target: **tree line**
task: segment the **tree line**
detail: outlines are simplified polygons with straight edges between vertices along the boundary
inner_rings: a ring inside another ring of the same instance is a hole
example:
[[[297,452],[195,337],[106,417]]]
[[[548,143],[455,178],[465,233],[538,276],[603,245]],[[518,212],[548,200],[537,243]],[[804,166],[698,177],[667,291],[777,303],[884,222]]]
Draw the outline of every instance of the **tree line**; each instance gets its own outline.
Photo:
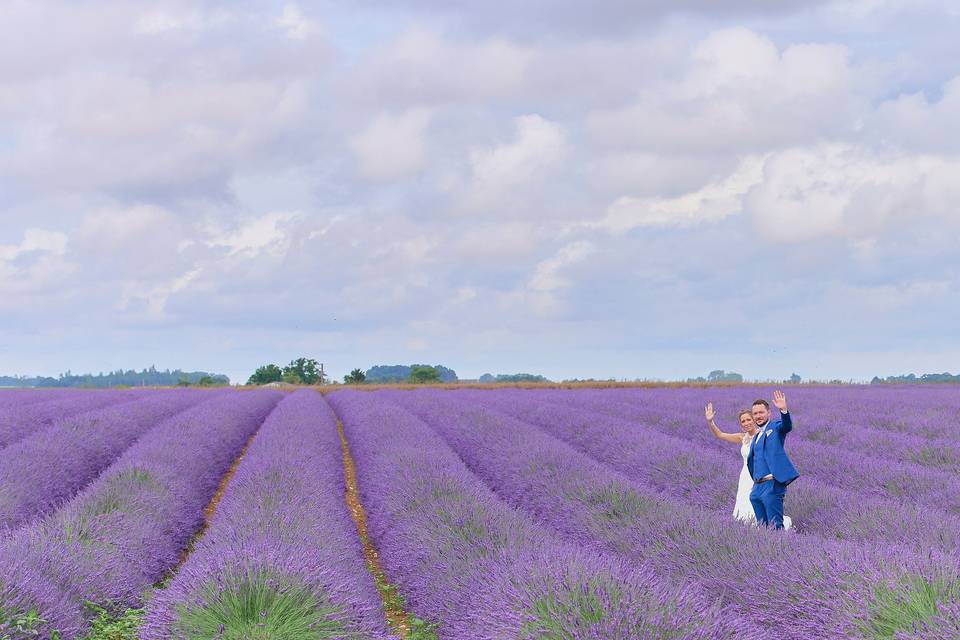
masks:
[[[327,383],[326,375],[322,372],[322,365],[316,360],[312,358],[301,357],[293,360],[287,365],[282,368],[275,364],[268,364],[258,367],[248,380],[247,385],[260,385],[278,382],[299,385],[314,385]]]
[[[105,388],[123,386],[182,386],[193,385],[206,386],[229,385],[230,381],[229,376],[201,371],[184,371],[180,369],[171,370],[167,369],[161,371],[152,366],[139,371],[119,369],[111,372],[94,374],[90,373],[74,374],[69,370],[54,377],[0,376],[0,386],[7,387],[76,388]]]
[[[354,369],[344,376],[344,384],[352,384],[415,383],[420,384],[448,382],[458,381],[455,371],[441,365],[412,364],[414,365],[377,365],[365,371],[359,368]],[[291,384],[317,385],[330,383],[317,360],[311,358],[299,357],[283,367],[273,364],[262,365],[250,376],[247,385],[259,385],[280,382]]]
[[[871,384],[955,384],[960,383],[960,374],[954,375],[946,372],[944,373],[929,373],[918,376],[914,374],[908,374],[896,376],[889,376],[885,378],[875,377],[871,380]]]

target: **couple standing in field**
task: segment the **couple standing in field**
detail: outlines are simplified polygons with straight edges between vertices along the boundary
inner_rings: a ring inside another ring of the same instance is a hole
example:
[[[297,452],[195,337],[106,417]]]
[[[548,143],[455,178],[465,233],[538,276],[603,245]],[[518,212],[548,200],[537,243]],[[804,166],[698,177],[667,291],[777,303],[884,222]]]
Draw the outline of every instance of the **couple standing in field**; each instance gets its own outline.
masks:
[[[784,501],[787,486],[799,476],[784,449],[785,436],[792,430],[792,420],[787,408],[786,399],[782,391],[776,390],[773,396],[773,404],[779,411],[779,417],[773,421],[768,401],[761,399],[756,400],[750,409],[741,410],[738,415],[741,433],[725,433],[718,428],[714,420],[714,410],[711,402],[705,406],[705,415],[713,435],[722,440],[740,445],[743,461],[733,515],[739,520],[752,521],[778,529],[790,529],[792,525],[790,518],[784,515]]]

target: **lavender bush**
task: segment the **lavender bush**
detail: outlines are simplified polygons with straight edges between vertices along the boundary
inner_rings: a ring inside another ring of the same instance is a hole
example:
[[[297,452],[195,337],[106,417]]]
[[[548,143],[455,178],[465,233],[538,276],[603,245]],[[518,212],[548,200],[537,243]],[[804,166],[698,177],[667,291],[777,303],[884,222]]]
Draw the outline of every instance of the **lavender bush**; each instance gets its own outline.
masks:
[[[202,401],[216,396],[209,393],[186,390],[157,393],[132,402],[126,402],[62,419],[0,451],[0,529],[14,528],[53,510],[91,481],[135,440],[167,418]]]
[[[208,529],[169,587],[150,602],[142,640],[158,640],[217,636],[226,639],[248,638],[259,626],[264,637],[315,638],[382,638],[388,635],[380,598],[364,562],[363,551],[343,497],[345,489],[336,418],[319,393],[304,389],[282,400],[265,422],[230,482]]]
[[[737,636],[729,620],[690,590],[667,587],[650,571],[599,551],[564,543],[526,517],[497,500],[428,426],[403,409],[384,401],[380,395],[343,391],[327,396],[341,418],[356,459],[363,500],[369,516],[370,537],[379,550],[387,576],[396,583],[413,613],[439,624],[442,638],[721,638]]]
[[[739,523],[730,518],[741,461],[737,447],[712,438],[703,419],[703,404],[712,400],[727,431],[736,431],[735,411],[772,390],[739,386],[673,389],[338,391],[327,397],[342,419],[355,457],[370,533],[386,572],[413,614],[437,623],[442,638],[852,638],[906,640],[957,638],[960,627],[960,485],[960,394],[952,387],[796,387],[787,391],[796,426],[787,447],[802,475],[789,491],[786,507],[796,527],[785,535]],[[0,513],[47,514],[0,539],[0,638],[82,637],[91,626],[87,601],[112,613],[143,604],[145,595],[180,562],[203,521],[202,511],[240,449],[281,396],[275,392],[227,393],[189,409],[181,392],[16,392],[0,392],[0,447]],[[167,589],[153,594],[144,639],[203,637],[387,637],[387,631],[344,500],[335,418],[321,397],[306,391],[285,399],[266,422],[231,482],[209,528]],[[181,400],[186,410],[163,421]]]
[[[666,494],[708,510],[730,511],[742,459],[736,446],[728,444],[721,450],[713,447],[695,446],[660,429],[646,427],[645,423],[582,409],[556,397],[497,392],[483,399],[484,406],[494,407],[540,427],[595,459]],[[854,481],[842,489],[806,475],[806,468],[799,463],[804,491],[789,491],[786,506],[797,528],[852,541],[887,540],[890,544],[915,546],[919,551],[933,544],[946,550],[960,550],[960,517],[931,510],[921,503],[877,497],[873,491]],[[835,476],[847,473],[847,464],[834,470]],[[699,432],[706,431],[705,424],[694,427]]]
[[[695,580],[703,592],[715,595],[736,606],[743,620],[752,620],[776,638],[815,637],[826,632],[837,637],[855,637],[862,630],[880,626],[885,617],[910,618],[904,607],[877,599],[871,585],[887,582],[896,585],[945,585],[935,593],[939,601],[947,600],[960,581],[955,557],[943,554],[918,555],[889,551],[885,545],[845,544],[813,536],[784,536],[739,525],[717,515],[690,508],[689,502],[657,503],[655,493],[611,471],[535,427],[502,414],[451,392],[413,393],[391,392],[389,396],[417,413],[439,432],[476,474],[501,497],[582,546],[599,543],[655,568],[658,574],[682,584]],[[764,593],[765,608],[757,608],[754,596],[758,585],[771,585]]]
[[[791,442],[791,447],[817,442],[885,460],[916,463],[923,466],[951,471],[960,471],[960,396],[953,387],[799,387],[790,389],[790,404],[794,412],[802,421],[802,428]],[[737,386],[681,389],[583,389],[572,393],[536,391],[537,396],[583,409],[605,413],[629,419],[647,427],[677,435],[683,434],[712,446],[723,445],[711,437],[705,429],[694,428],[701,422],[702,406],[709,399],[727,410],[729,430],[736,430],[735,411],[750,405],[754,399],[769,395],[770,388]]]
[[[113,609],[141,604],[145,588],[161,579],[178,561],[191,538],[203,522],[203,509],[215,492],[224,473],[282,395],[278,391],[262,390],[223,394],[165,421],[140,439],[80,494],[45,520],[17,531],[11,538],[0,543],[0,557],[24,557],[24,570],[2,581],[2,591],[16,595],[16,600],[0,602],[0,611],[36,611],[45,622],[40,631],[48,637],[57,629],[65,640],[77,637],[87,624],[83,603],[91,602]]]
[[[0,389],[0,414],[6,412],[15,407],[24,406],[29,404],[33,404],[59,397],[57,391],[46,389],[36,389],[29,388],[25,389]]]
[[[86,391],[76,390],[46,391],[51,397],[42,401],[22,403],[14,402],[6,406],[0,406],[0,449],[16,442],[32,433],[50,425],[59,420],[113,404],[132,401],[141,397],[141,393],[135,391],[107,390]]]

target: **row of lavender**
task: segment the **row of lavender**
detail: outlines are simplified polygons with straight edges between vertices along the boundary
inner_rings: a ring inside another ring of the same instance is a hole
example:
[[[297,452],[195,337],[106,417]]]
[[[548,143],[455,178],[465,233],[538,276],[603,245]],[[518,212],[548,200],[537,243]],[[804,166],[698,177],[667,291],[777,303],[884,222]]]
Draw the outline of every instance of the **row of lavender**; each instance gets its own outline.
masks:
[[[833,470],[847,462],[837,454],[859,456],[851,466],[875,491],[899,497],[906,492],[916,495],[957,477],[960,467],[960,394],[953,387],[918,388],[902,387],[854,388],[790,389],[791,404],[803,427],[791,444],[791,453],[808,468],[807,474],[825,469]],[[736,430],[735,412],[770,390],[728,387],[711,389],[583,390],[575,393],[537,392],[536,397],[626,418],[644,426],[714,446],[721,444],[709,436],[707,430],[690,428],[702,422],[702,406],[708,399],[725,408],[731,430]]]
[[[791,408],[803,423],[801,445],[817,443],[842,447],[845,451],[862,452],[881,460],[906,462],[928,468],[955,473],[960,471],[960,395],[954,386],[923,387],[793,387],[788,390]],[[765,397],[771,392],[767,387],[727,387],[668,389],[587,389],[569,393],[553,391],[533,391],[534,396],[629,418],[645,426],[690,436],[716,446],[705,429],[693,428],[703,424],[702,407],[709,400],[725,413],[728,430],[736,430],[735,413],[742,408],[748,408],[754,399]],[[812,448],[812,458],[825,449]]]
[[[668,495],[691,503],[707,511],[731,512],[741,460],[737,447],[727,444],[718,449],[700,417],[695,423],[674,428],[661,413],[651,413],[639,403],[620,405],[607,391],[537,392],[511,390],[493,393],[457,392],[458,400],[469,399],[535,424],[598,460]],[[797,426],[787,445],[804,477],[788,495],[787,509],[798,529],[852,541],[883,540],[896,545],[912,545],[922,549],[932,545],[949,550],[960,549],[960,517],[950,512],[955,497],[945,490],[956,484],[956,476],[919,467],[903,470],[907,463],[879,461],[868,454],[837,445],[834,451],[819,451],[817,456],[793,456],[796,449],[804,453],[803,430],[807,422],[802,411],[795,411]],[[911,482],[910,499],[881,493],[876,486],[892,487],[897,477],[902,485]],[[683,414],[681,405],[672,409],[672,415]],[[931,480],[928,475],[937,473],[947,476]]]
[[[672,464],[689,453],[689,447],[669,450],[641,438],[637,423],[610,418],[610,405],[583,412],[568,395],[552,398],[511,397],[507,394],[340,393],[330,395],[355,450],[373,538],[389,576],[395,580],[413,612],[439,623],[441,638],[561,637],[582,638],[694,637],[803,638],[825,634],[842,637],[911,637],[914,622],[916,637],[947,638],[955,630],[960,569],[951,554],[892,551],[875,540],[883,523],[897,519],[887,503],[872,505],[870,525],[851,536],[857,544],[834,540],[851,522],[833,522],[834,530],[784,538],[738,525],[698,503],[692,490],[678,500]],[[311,431],[308,420],[332,420],[318,399],[304,397],[285,419],[271,419],[219,518],[170,591],[156,599],[145,638],[190,637],[192,633],[242,637],[247,625],[274,625],[271,607],[260,620],[239,618],[245,589],[295,599],[301,622],[312,618],[314,637],[337,637],[349,625],[371,624],[370,592],[355,580],[360,563],[348,525],[331,526],[330,513],[346,518],[330,462],[336,452],[332,424]],[[310,501],[299,504],[278,488],[290,484],[296,497],[305,477],[316,490]],[[334,565],[347,573],[339,591],[331,585]],[[704,463],[693,458],[681,473]],[[894,532],[883,539],[895,542],[904,531]],[[756,592],[764,592],[764,606],[757,607]],[[365,638],[383,631],[367,627]],[[289,562],[300,551],[301,564]],[[321,511],[329,521],[318,526]]]
[[[8,391],[0,392],[0,450],[59,420],[80,414],[84,412],[118,403],[133,401],[143,397],[143,392],[132,390],[66,390],[48,391],[33,390],[29,391]]]
[[[396,581],[412,612],[440,624],[440,637],[699,638],[798,638],[827,633],[845,637],[910,637],[909,621],[920,625],[915,637],[949,638],[958,625],[960,578],[954,555],[909,551],[909,546],[957,549],[956,523],[946,516],[898,506],[884,496],[852,501],[837,486],[811,473],[812,497],[788,504],[805,534],[781,538],[729,522],[732,483],[708,484],[719,476],[736,478],[737,457],[678,427],[638,392],[491,392],[331,393],[356,455],[371,533],[389,577]],[[58,452],[41,444],[62,440],[81,453],[77,469],[102,469],[101,477],[61,509],[50,511],[85,483],[78,479],[54,501],[25,500],[43,520],[10,533],[0,544],[0,632],[7,614],[37,610],[46,622],[42,631],[75,638],[86,626],[84,601],[137,606],[151,583],[171,570],[202,518],[200,511],[242,445],[276,403],[278,393],[216,395],[193,409],[185,398],[167,408],[166,421],[162,402],[137,399],[73,417],[74,429],[57,420],[15,444],[36,461]],[[231,483],[211,527],[168,590],[154,599],[143,638],[196,637],[241,638],[274,626],[289,637],[384,637],[386,632],[345,506],[335,420],[320,396],[307,391],[284,399],[264,425]],[[901,423],[892,408],[880,422],[863,428],[886,434]],[[114,426],[120,444],[110,438],[112,420],[130,422],[130,431]],[[102,430],[106,436],[84,450],[84,439]],[[760,609],[753,598],[759,588],[771,591]],[[944,408],[925,412],[944,420]],[[904,547],[894,554],[881,541]]]
[[[836,541],[832,531],[826,535],[775,536],[739,525],[689,500],[672,498],[645,481],[651,474],[618,473],[605,464],[620,454],[615,445],[629,449],[625,458],[641,469],[670,469],[677,458],[638,466],[644,447],[629,447],[634,431],[624,433],[597,414],[573,424],[563,418],[572,408],[540,413],[538,427],[491,408],[497,394],[484,394],[479,402],[459,393],[432,392],[423,394],[391,393],[389,398],[421,416],[456,451],[473,472],[502,499],[585,548],[596,545],[655,569],[660,579],[673,584],[697,584],[701,592],[732,608],[740,619],[757,623],[770,637],[789,638],[814,637],[825,633],[838,637],[893,637],[893,632],[908,633],[911,624],[930,614],[929,607],[915,607],[917,601],[941,603],[955,599],[960,586],[960,570],[953,555],[934,552],[890,551],[889,545],[876,543],[869,535],[854,544]],[[916,637],[947,637],[958,621],[946,617],[925,629]],[[537,403],[528,398],[513,410],[529,409],[527,418],[536,417]],[[895,527],[900,514],[889,511],[876,515]],[[593,458],[585,451],[598,439],[601,443]],[[756,607],[755,593],[764,591],[764,607]],[[955,604],[940,605],[947,612]],[[646,452],[655,459],[660,451]]]
[[[505,504],[495,487],[471,472],[449,444],[422,419],[387,399],[387,394],[341,391],[327,397],[341,418],[356,461],[362,498],[369,517],[369,533],[389,578],[395,582],[412,612],[439,625],[440,638],[504,639],[509,638],[590,638],[603,639],[769,637],[747,620],[733,618],[691,589],[661,580],[649,566],[629,560],[599,544],[582,544],[582,540],[568,539],[541,525],[528,511]],[[531,457],[526,475],[538,475],[538,459]],[[412,409],[421,410],[418,397]]]
[[[38,637],[77,638],[89,625],[85,602],[117,608],[140,605],[149,586],[166,575],[174,567],[203,520],[203,508],[209,502],[230,465],[282,395],[275,391],[255,391],[212,394],[199,403],[162,420],[160,405],[148,403],[141,406],[132,428],[142,434],[75,497],[37,521],[12,531],[0,543],[0,633],[18,637],[10,625],[32,611]],[[118,436],[122,428],[111,422],[80,421],[93,439],[100,429]],[[94,446],[84,457],[99,460]],[[149,428],[148,414],[161,421]],[[191,403],[181,399],[176,408],[183,408]]]
[[[10,530],[24,525],[54,510],[84,487],[140,437],[166,419],[219,393],[189,390],[157,391],[143,397],[133,396],[127,401],[111,403],[104,407],[60,418],[48,425],[37,424],[32,432],[15,443],[0,450],[0,530]],[[87,402],[76,402],[72,409],[87,407]]]
[[[229,483],[206,532],[169,586],[150,602],[147,620],[140,637],[144,640],[208,638],[385,638],[388,634],[381,605],[371,574],[367,571],[357,533],[343,499],[344,479],[335,417],[319,393],[304,390],[288,396],[269,414]]]
[[[600,548],[584,549],[558,538],[521,512],[502,504],[421,419],[374,394],[333,394],[332,398],[356,455],[373,538],[389,575],[396,579],[413,612],[439,623],[443,638],[723,638],[764,636],[747,622],[734,621],[693,592],[661,582],[647,566],[635,565]],[[344,489],[333,414],[318,395],[303,391],[284,400],[265,422],[228,487],[213,522],[171,585],[151,602],[142,638],[250,637],[375,638],[386,634],[381,611],[342,497]]]

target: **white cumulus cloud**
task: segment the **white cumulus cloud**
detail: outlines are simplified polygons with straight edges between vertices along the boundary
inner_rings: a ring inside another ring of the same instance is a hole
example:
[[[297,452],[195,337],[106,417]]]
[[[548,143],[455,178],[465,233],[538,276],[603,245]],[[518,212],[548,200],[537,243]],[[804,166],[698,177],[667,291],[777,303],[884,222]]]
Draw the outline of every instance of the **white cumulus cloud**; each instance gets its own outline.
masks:
[[[605,216],[597,222],[588,225],[616,233],[621,233],[640,227],[687,227],[705,222],[713,222],[741,212],[743,196],[752,188],[761,182],[764,158],[760,156],[749,156],[741,161],[734,172],[723,179],[711,182],[699,189],[676,197],[634,197],[626,196],[619,198],[608,207]]]
[[[566,136],[563,127],[536,114],[516,117],[513,122],[515,131],[513,140],[490,147],[473,150],[470,155],[470,182],[466,189],[468,204],[474,208],[490,208],[515,195],[518,189],[537,186],[550,169],[558,165],[564,155]]]
[[[205,241],[210,246],[220,246],[228,248],[231,256],[242,254],[248,256],[255,256],[264,252],[283,255],[291,239],[289,232],[284,225],[298,218],[297,213],[287,212],[272,212],[245,221],[237,227],[227,232],[216,233]]]
[[[426,145],[425,136],[432,114],[431,110],[423,108],[413,108],[399,114],[381,113],[376,116],[363,131],[350,138],[349,145],[357,160],[361,175],[370,180],[377,181],[393,181],[414,174],[424,166]]]
[[[960,224],[960,208],[957,204],[960,191],[955,179],[960,169],[960,162],[956,159],[914,154],[883,154],[851,145],[826,144],[817,147],[792,149],[772,154],[766,161],[763,180],[744,199],[745,210],[751,215],[755,228],[773,240],[797,243],[832,237],[859,241],[889,237],[897,228],[906,229],[932,221],[954,229]]]
[[[571,267],[587,259],[596,249],[595,245],[587,241],[577,241],[564,246],[553,256],[538,263],[528,283],[528,288],[535,291],[548,292],[569,287],[574,281],[567,272]]]
[[[610,147],[656,150],[663,152],[739,152],[797,143],[818,135],[847,133],[853,129],[855,108],[860,103],[853,92],[856,83],[845,46],[834,44],[797,44],[778,49],[770,39],[745,28],[733,28],[713,32],[692,49],[686,71],[679,79],[642,87],[638,101],[625,107],[594,111],[587,118],[588,127],[597,143]]]

